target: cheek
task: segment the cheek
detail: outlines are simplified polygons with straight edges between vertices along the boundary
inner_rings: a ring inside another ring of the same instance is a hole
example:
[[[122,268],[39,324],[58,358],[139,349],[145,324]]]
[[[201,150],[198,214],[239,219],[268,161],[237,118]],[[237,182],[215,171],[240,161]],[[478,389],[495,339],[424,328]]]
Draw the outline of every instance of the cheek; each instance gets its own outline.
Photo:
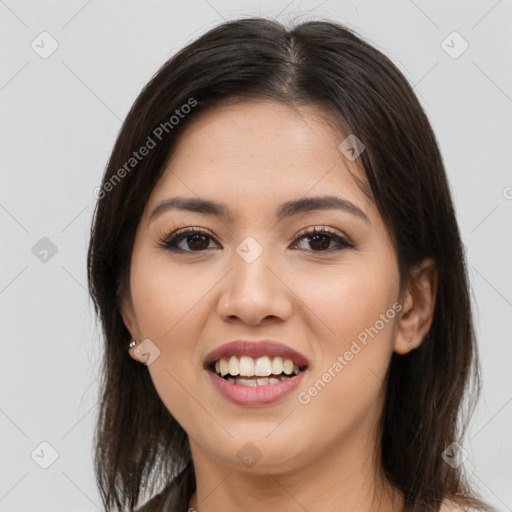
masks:
[[[214,285],[216,276],[203,276],[199,279],[197,271],[180,272],[176,266],[172,267],[164,257],[154,257],[142,254],[138,256],[134,253],[131,276],[131,289],[134,308],[137,314],[137,321],[143,337],[151,340],[160,350],[159,356],[148,368],[154,386],[163,403],[176,420],[185,427],[195,423],[205,413],[197,405],[193,397],[197,395],[197,390],[192,389],[194,380],[202,369],[192,367],[196,363],[194,357],[197,341],[201,336],[204,325],[204,312],[207,305],[207,293]]]
[[[190,374],[196,342],[200,337],[204,320],[202,312],[206,302],[207,294],[214,284],[215,276],[201,276],[193,269],[184,271],[175,265],[171,265],[166,254],[155,254],[142,249],[139,253],[134,251],[130,281],[132,298],[139,328],[142,336],[151,340],[160,349],[160,356],[150,367],[151,374],[155,376],[155,381],[167,378],[168,384],[174,388],[179,385],[172,377],[181,381],[188,371]],[[158,377],[157,372],[163,376]]]
[[[335,343],[324,345],[339,351],[349,347],[351,341],[359,336],[364,341],[366,331],[377,323],[380,339],[391,338],[392,326],[396,313],[392,307],[398,297],[398,276],[393,260],[364,255],[338,265],[311,267],[307,272],[303,271],[300,279],[294,280],[294,291],[306,307],[302,311],[309,311],[309,318],[316,317],[316,334]],[[384,321],[380,319],[384,316]]]
[[[322,328],[315,332],[314,354],[315,366],[303,388],[302,404],[330,417],[334,423],[340,423],[340,410],[332,404],[343,404],[346,420],[351,420],[372,406],[382,390],[384,378],[392,354],[397,311],[401,307],[396,301],[398,294],[398,275],[393,258],[386,259],[381,252],[380,258],[362,258],[358,261],[354,260],[349,266],[333,268],[328,272],[319,270],[315,275],[310,274],[301,286],[304,303],[313,310],[321,321]]]
[[[200,326],[198,313],[209,291],[213,288],[218,277],[211,272],[207,273],[201,272],[198,266],[191,265],[186,267],[170,263],[167,253],[149,254],[145,251],[141,251],[140,255],[135,254],[132,262],[131,283],[132,298],[137,315],[138,324],[144,336],[160,340],[168,346],[173,343],[179,332],[188,327]]]

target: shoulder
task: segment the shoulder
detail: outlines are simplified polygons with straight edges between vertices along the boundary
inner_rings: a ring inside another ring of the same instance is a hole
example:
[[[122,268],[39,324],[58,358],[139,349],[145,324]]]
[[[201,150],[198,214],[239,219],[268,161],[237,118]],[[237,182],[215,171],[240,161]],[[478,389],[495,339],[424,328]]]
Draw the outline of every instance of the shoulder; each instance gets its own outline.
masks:
[[[440,507],[438,512],[476,512],[475,509],[465,505],[461,505],[449,499],[444,499]]]
[[[195,490],[195,478],[192,464],[190,462],[161,492],[152,498],[140,508],[135,511],[137,512],[187,512],[190,497]]]

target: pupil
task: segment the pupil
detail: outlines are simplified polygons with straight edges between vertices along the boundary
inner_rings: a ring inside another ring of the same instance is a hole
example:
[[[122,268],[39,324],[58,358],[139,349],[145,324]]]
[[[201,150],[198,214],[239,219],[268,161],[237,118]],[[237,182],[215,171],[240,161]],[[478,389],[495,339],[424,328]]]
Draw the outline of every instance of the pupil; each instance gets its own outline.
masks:
[[[324,240],[324,242],[327,241],[327,245],[323,244],[319,244],[322,246],[319,248],[324,249],[328,249],[329,245],[329,237],[325,235],[312,235],[310,239],[310,244],[312,244],[312,248],[316,242],[315,243],[315,238],[316,240],[319,238]]]
[[[192,240],[192,243],[188,242],[190,247],[194,245],[194,239],[195,239],[197,243],[197,240],[202,238],[203,246],[206,239],[206,237],[205,235],[197,234],[190,237],[189,236],[189,240]],[[200,247],[195,247],[198,248],[200,250],[206,249],[208,244],[206,244],[206,247],[202,247],[201,244],[201,242],[199,242]]]

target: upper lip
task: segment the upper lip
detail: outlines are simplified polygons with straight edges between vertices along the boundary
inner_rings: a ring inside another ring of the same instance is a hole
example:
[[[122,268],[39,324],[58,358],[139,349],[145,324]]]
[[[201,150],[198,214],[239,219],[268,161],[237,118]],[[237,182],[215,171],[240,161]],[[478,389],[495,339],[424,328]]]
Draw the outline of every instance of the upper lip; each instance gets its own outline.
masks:
[[[271,340],[250,341],[248,340],[236,340],[225,344],[213,350],[206,356],[205,363],[205,369],[214,363],[224,357],[228,358],[233,355],[242,356],[247,356],[255,358],[263,356],[279,356],[285,359],[290,359],[299,366],[309,366],[309,361],[304,355],[289,347],[279,342]]]

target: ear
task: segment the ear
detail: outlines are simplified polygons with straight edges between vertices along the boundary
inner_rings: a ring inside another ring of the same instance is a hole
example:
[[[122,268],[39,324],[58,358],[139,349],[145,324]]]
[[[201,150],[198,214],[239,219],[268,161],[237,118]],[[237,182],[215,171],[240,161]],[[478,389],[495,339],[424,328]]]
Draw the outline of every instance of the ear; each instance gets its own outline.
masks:
[[[122,317],[124,323],[126,327],[129,332],[132,339],[140,340],[140,331],[136,319],[133,303],[130,294],[124,296],[121,300],[120,307],[120,313]],[[137,361],[141,361],[134,355],[135,346],[130,349],[128,349],[130,356]]]
[[[432,323],[434,312],[438,283],[438,273],[435,262],[432,258],[426,258],[423,262],[412,269],[410,275],[406,288],[401,301],[403,308],[401,315],[398,320],[397,331],[394,347],[394,352],[401,354],[406,354],[420,345],[427,334]]]

